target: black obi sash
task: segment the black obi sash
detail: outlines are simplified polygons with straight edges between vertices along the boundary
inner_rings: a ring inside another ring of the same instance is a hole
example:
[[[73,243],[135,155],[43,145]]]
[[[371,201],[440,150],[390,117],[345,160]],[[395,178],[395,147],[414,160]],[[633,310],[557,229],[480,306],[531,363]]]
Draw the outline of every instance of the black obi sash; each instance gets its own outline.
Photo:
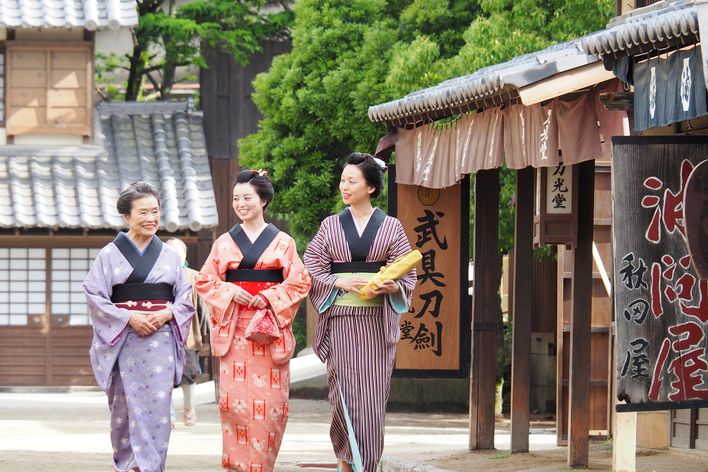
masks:
[[[127,260],[133,269],[132,273],[124,283],[113,286],[111,299],[112,303],[120,303],[132,300],[159,300],[174,301],[173,286],[167,283],[144,283],[145,280],[154,266],[161,252],[163,243],[155,235],[141,256],[126,234],[122,232],[113,241],[121,253]]]
[[[345,262],[331,262],[331,273],[377,273],[381,267],[385,265],[387,261],[366,261],[367,258],[376,236],[386,216],[384,212],[378,208],[375,209],[361,236],[358,233],[350,209],[348,208],[339,214],[339,220],[344,232],[351,255],[351,261]]]
[[[239,248],[243,257],[237,269],[227,270],[225,274],[226,281],[231,282],[267,282],[282,283],[284,280],[282,269],[254,269],[255,265],[268,247],[279,233],[278,228],[270,224],[263,230],[255,242],[251,242],[239,224],[236,224],[229,232],[229,234]]]

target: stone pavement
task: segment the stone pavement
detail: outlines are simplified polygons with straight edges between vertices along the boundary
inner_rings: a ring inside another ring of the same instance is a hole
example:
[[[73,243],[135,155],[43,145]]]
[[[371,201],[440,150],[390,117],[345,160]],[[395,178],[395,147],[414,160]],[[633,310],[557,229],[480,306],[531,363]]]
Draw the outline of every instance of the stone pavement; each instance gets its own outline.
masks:
[[[94,391],[76,391],[69,393],[30,393],[21,391],[0,393],[0,471],[24,472],[43,471],[63,472],[68,471],[111,471],[108,411],[105,394]],[[555,446],[555,434],[552,423],[534,424],[531,440],[532,453],[511,455],[502,451],[471,453],[467,451],[468,433],[467,414],[391,413],[387,416],[386,445],[381,469],[385,471],[416,472],[491,470],[500,471],[533,470],[567,470],[564,464],[566,450]],[[292,399],[291,415],[276,468],[280,472],[309,472],[333,470],[335,461],[328,438],[330,407],[327,401]],[[214,403],[197,404],[198,424],[188,428],[178,422],[171,439],[167,465],[167,471],[219,471],[221,439],[217,410]],[[687,456],[670,452],[650,452],[639,456],[638,470],[659,471],[677,470],[676,465],[681,464],[680,470],[690,472],[708,471],[707,456]],[[591,470],[609,470],[611,450],[608,444],[595,444],[591,453]],[[509,449],[508,420],[499,419],[495,442],[499,449]]]

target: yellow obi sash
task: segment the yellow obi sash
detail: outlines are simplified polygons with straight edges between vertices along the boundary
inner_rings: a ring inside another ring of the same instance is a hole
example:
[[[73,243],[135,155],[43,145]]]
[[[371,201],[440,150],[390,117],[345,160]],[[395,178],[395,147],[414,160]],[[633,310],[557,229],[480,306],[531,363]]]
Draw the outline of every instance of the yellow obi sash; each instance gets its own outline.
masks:
[[[341,294],[335,297],[332,305],[339,306],[362,307],[379,307],[383,306],[383,296],[377,296],[373,298],[365,300],[362,300],[356,292],[352,291]],[[357,276],[370,280],[375,274],[371,273],[337,273],[337,276],[345,280],[347,280]]]

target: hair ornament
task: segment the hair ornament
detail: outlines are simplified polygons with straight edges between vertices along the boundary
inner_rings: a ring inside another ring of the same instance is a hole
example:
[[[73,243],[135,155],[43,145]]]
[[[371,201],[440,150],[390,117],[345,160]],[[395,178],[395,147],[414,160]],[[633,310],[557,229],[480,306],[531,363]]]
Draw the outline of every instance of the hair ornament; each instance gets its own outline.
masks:
[[[387,166],[385,162],[382,160],[376,157],[373,157],[374,162],[384,171],[388,170],[387,169]]]
[[[263,177],[268,175],[269,173],[267,170],[259,169],[254,172],[256,172],[258,176]]]

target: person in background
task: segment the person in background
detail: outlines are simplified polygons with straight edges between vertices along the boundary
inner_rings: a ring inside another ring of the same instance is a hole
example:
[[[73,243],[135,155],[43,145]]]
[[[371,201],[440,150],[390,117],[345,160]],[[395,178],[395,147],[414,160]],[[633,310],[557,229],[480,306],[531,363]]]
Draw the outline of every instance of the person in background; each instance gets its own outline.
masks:
[[[186,345],[186,356],[185,365],[180,383],[183,393],[183,422],[187,427],[196,424],[197,416],[194,406],[194,388],[198,375],[202,373],[199,361],[199,353],[204,347],[204,341],[202,337],[202,328],[210,315],[208,304],[199,296],[194,286],[198,274],[196,270],[189,268],[186,261],[187,253],[187,246],[180,238],[170,238],[165,242],[177,251],[181,258],[186,275],[192,287],[191,300],[196,310],[190,328]],[[176,416],[173,403],[171,413],[172,424],[174,428]]]

